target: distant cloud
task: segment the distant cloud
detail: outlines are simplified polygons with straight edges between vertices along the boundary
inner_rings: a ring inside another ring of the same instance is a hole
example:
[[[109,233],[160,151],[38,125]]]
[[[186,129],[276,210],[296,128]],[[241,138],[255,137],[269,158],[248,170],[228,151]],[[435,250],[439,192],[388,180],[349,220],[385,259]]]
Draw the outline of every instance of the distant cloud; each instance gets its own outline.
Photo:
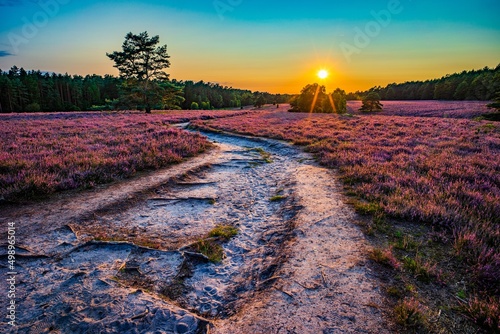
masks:
[[[12,54],[6,51],[0,50],[0,57],[3,57],[12,56]]]

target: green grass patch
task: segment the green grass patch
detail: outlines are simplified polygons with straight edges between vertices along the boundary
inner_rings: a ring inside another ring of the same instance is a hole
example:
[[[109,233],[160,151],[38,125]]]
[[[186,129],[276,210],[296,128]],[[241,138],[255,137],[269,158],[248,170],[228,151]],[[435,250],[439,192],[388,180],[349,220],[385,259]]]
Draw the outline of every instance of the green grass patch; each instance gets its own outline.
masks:
[[[221,242],[226,242],[238,234],[238,230],[234,227],[229,225],[218,225],[210,231],[207,236],[201,239],[196,242],[191,246],[195,251],[204,255],[208,258],[208,260],[214,263],[220,263],[224,257],[224,251]]]
[[[467,296],[464,290],[459,290],[456,294],[457,297],[463,300],[464,300],[468,297]]]
[[[238,229],[232,226],[228,225],[218,225],[213,229],[209,232],[208,236],[211,238],[219,238],[223,240],[224,241],[229,241],[230,239],[238,234]]]
[[[415,240],[411,235],[407,235],[407,234],[403,235],[400,230],[395,232],[394,236],[396,239],[395,243],[393,244],[396,249],[408,251],[413,251],[418,249],[420,245],[420,243],[416,241]]]
[[[221,262],[224,257],[224,252],[222,246],[213,240],[207,239],[202,239],[193,244],[193,248],[198,252],[206,256],[211,262],[216,263]]]
[[[418,280],[426,283],[430,282],[434,275],[435,267],[436,266],[424,261],[418,256],[418,255],[414,258],[407,256],[403,257],[403,268],[413,273]]]
[[[356,200],[353,200],[349,202],[351,202],[356,212],[362,215],[368,216],[369,215],[374,215],[382,211],[379,204],[371,202],[364,202]]]
[[[267,163],[271,163],[274,161],[271,159],[271,155],[270,153],[265,151],[264,149],[260,148],[254,148],[250,150],[253,151],[254,151],[260,154],[261,157],[263,161]]]
[[[287,198],[285,197],[287,196],[281,195],[276,195],[270,198],[271,203],[272,202],[276,202],[281,201]]]

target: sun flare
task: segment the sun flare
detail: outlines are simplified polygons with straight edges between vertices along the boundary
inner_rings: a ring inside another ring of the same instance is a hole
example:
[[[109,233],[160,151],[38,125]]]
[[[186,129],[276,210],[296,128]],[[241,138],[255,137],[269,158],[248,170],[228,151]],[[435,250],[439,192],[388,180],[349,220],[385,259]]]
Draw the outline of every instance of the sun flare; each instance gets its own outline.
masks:
[[[317,75],[319,75],[317,76],[321,79],[326,79],[328,76],[329,75],[327,71],[323,69],[324,70],[320,70]]]

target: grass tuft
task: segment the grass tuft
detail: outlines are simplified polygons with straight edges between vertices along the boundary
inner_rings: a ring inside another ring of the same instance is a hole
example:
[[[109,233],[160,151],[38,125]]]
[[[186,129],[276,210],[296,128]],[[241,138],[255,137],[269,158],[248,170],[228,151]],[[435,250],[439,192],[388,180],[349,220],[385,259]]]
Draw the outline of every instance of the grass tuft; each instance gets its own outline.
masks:
[[[224,252],[222,246],[214,240],[208,239],[202,239],[193,244],[193,248],[198,252],[206,256],[211,262],[216,263],[221,262],[224,257]]]
[[[428,262],[423,261],[420,256],[417,255],[414,259],[408,256],[403,257],[403,267],[407,270],[414,274],[417,279],[428,284],[435,275],[435,269],[436,265]]]
[[[223,241],[227,241],[238,234],[238,229],[232,226],[228,225],[218,225],[213,229],[209,232],[208,236],[211,238],[219,238],[223,240]]]
[[[380,207],[378,204],[374,203],[367,203],[356,200],[355,200],[353,201],[352,201],[354,208],[356,212],[362,215],[374,215],[379,212],[381,211]]]
[[[224,257],[224,252],[223,248],[220,243],[229,241],[232,238],[238,234],[238,230],[234,227],[229,225],[218,225],[208,233],[207,236],[195,242],[192,246],[195,251],[204,255],[213,263],[217,263],[221,262]]]
[[[400,231],[396,231],[400,233],[396,233],[395,238],[396,236],[396,241],[394,245],[395,248],[401,250],[410,251],[415,250],[419,248],[420,244],[416,241],[414,239],[411,235],[402,235]]]
[[[271,155],[270,153],[265,151],[264,149],[260,148],[255,148],[251,150],[257,152],[261,155],[261,157],[264,161],[264,162],[268,163],[272,163],[274,161],[271,159]]]
[[[370,252],[369,257],[372,260],[376,262],[381,264],[386,265],[395,269],[399,269],[400,265],[393,253],[391,247],[384,249],[379,248],[375,248]]]
[[[272,202],[276,202],[286,199],[286,196],[282,195],[276,195],[270,198],[271,203]]]
[[[398,287],[396,286],[387,286],[385,290],[388,295],[394,297],[400,298],[402,297],[402,293]]]
[[[406,328],[422,328],[420,327],[426,328],[428,323],[428,318],[424,309],[422,305],[413,297],[399,302],[394,309],[394,313],[396,318],[396,322]]]

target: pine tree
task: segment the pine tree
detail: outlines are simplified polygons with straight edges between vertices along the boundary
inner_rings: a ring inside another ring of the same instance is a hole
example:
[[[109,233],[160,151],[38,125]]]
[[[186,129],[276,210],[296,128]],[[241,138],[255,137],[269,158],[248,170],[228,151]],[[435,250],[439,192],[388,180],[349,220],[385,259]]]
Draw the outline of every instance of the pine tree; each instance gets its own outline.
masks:
[[[383,104],[380,103],[380,96],[378,93],[374,92],[369,92],[363,99],[361,108],[358,110],[366,112],[381,111],[383,108]]]
[[[115,66],[120,72],[120,76],[128,81],[125,91],[129,99],[133,100],[140,99],[141,102],[147,113],[151,112],[152,106],[162,100],[161,87],[156,80],[168,80],[168,74],[163,70],[170,66],[169,56],[167,52],[167,45],[159,46],[159,36],[154,36],[150,38],[147,31],[136,35],[130,32],[126,35],[121,52],[116,51],[111,54],[107,53],[108,57],[115,62]]]

